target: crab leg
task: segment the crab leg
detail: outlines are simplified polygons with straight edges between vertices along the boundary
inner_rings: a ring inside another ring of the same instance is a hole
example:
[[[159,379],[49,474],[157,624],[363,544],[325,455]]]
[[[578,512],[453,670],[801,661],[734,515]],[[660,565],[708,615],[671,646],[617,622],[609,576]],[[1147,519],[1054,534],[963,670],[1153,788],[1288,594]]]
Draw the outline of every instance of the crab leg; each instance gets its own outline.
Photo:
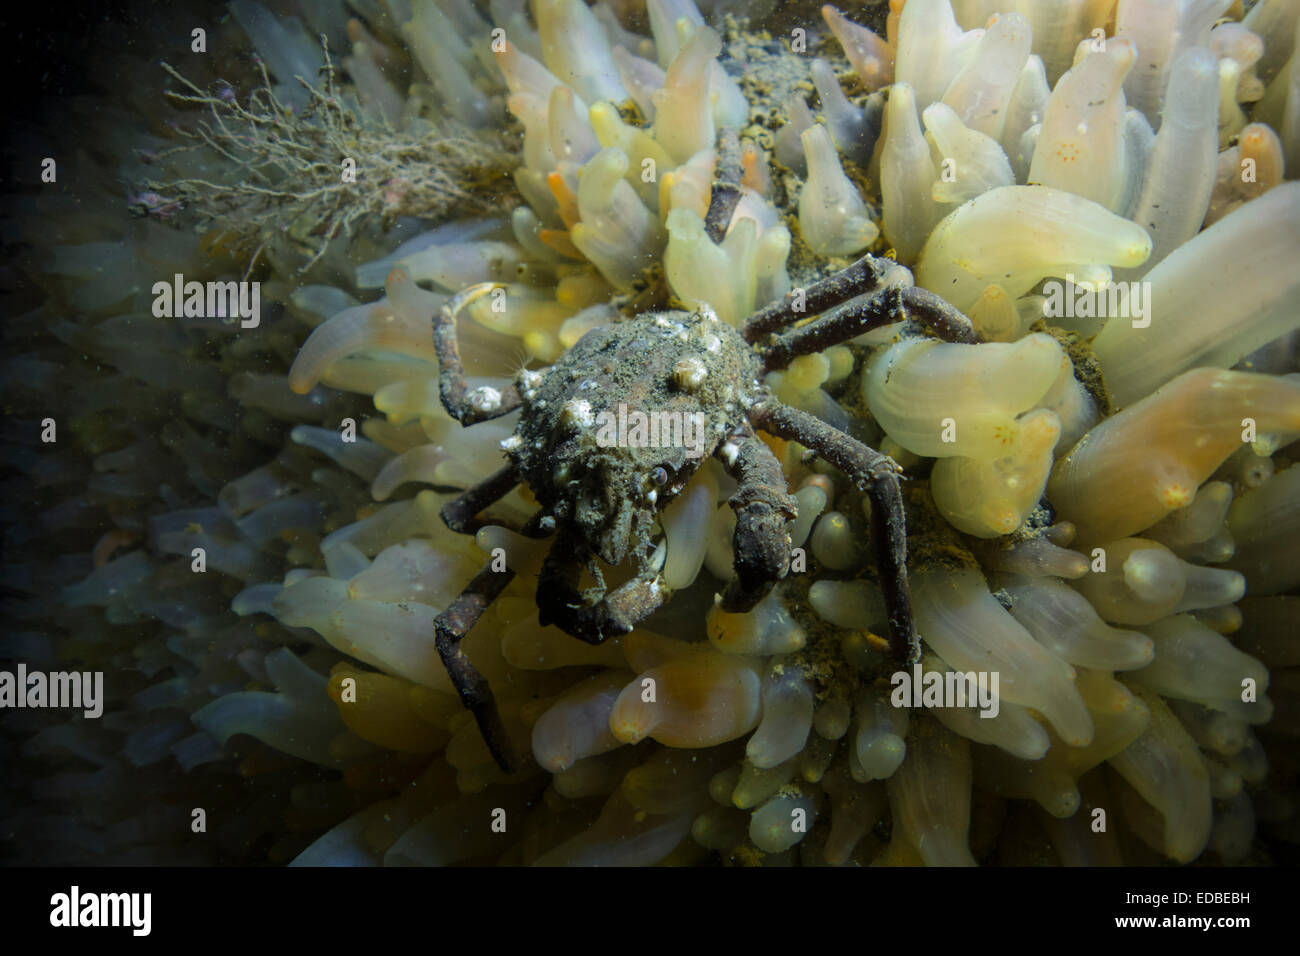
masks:
[[[512,570],[494,571],[490,562],[470,582],[462,592],[435,620],[436,648],[464,706],[471,712],[492,755],[500,768],[508,775],[523,767],[526,758],[515,750],[504,725],[488,682],[463,652],[460,643],[486,609],[504,590],[516,576]]]
[[[521,480],[515,464],[508,464],[497,472],[466,490],[459,496],[443,506],[440,513],[445,524],[453,531],[467,534],[476,532],[478,523],[474,520],[480,512],[509,493]]]
[[[786,522],[798,516],[795,500],[787,493],[785,480],[780,464],[769,448],[746,425],[741,432],[719,447],[715,454],[738,483],[738,488],[728,501],[737,518],[733,541],[737,578],[729,583],[722,600],[723,609],[730,612],[742,612],[750,609],[769,592],[775,582],[785,577],[789,569],[790,551]]]
[[[505,729],[488,682],[459,647],[461,642],[491,604],[514,579],[516,573],[508,568],[501,571],[493,570],[493,562],[489,562],[435,620],[435,647],[464,705],[472,714],[497,765],[508,774],[521,769],[528,757],[515,750]],[[537,536],[551,529],[552,519],[538,512],[526,523],[523,534]],[[503,475],[504,470],[475,488],[481,488]]]
[[[746,341],[753,343],[760,341],[765,336],[811,315],[815,315],[858,296],[870,293],[881,287],[890,271],[900,268],[895,262],[866,255],[844,269],[814,283],[804,289],[795,289],[779,300],[768,305],[754,314],[744,325],[742,334]]]
[[[509,384],[500,389],[487,387],[469,388],[460,356],[456,333],[456,314],[471,302],[489,293],[501,284],[488,282],[471,286],[458,293],[445,303],[433,319],[433,340],[440,367],[439,387],[441,400],[448,413],[462,425],[466,426],[505,415],[519,407],[521,398],[515,385]]]
[[[912,616],[906,565],[907,544],[903,504],[899,479],[902,470],[891,458],[842,433],[808,413],[773,402],[755,405],[748,415],[755,426],[776,436],[802,444],[842,471],[868,495],[871,505],[871,531],[872,547],[888,614],[891,650],[898,661],[908,663],[919,659],[920,646]]]
[[[846,303],[804,325],[773,338],[764,355],[764,372],[786,368],[795,357],[818,352],[872,330],[897,322],[910,320],[917,321],[945,341],[970,344],[980,343],[981,339],[967,318],[941,298],[926,290],[915,287],[891,287],[868,299]]]
[[[721,131],[716,177],[712,185],[710,204],[705,217],[706,233],[715,244],[722,242],[742,194],[740,184],[742,176],[740,150],[737,132],[731,128],[726,128]]]

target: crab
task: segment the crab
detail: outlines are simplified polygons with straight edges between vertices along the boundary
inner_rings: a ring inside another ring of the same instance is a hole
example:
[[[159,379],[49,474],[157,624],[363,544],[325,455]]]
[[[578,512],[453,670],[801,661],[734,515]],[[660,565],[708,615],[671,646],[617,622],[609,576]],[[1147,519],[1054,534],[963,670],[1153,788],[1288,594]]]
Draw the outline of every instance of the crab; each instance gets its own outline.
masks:
[[[506,388],[468,387],[457,344],[456,315],[466,304],[497,286],[483,282],[451,297],[434,318],[434,346],[440,363],[440,401],[463,427],[521,410],[518,426],[503,444],[509,463],[444,506],[441,517],[454,532],[471,533],[481,525],[480,513],[523,482],[541,506],[521,530],[531,537],[554,539],[540,570],[537,597],[540,620],[592,645],[629,632],[670,597],[650,537],[656,514],[686,486],[707,454],[717,458],[738,485],[729,502],[736,515],[733,578],[719,598],[724,611],[747,612],[786,575],[791,562],[787,523],[798,515],[779,462],[757,432],[797,442],[843,472],[870,499],[872,551],[886,606],[891,654],[901,663],[919,659],[919,642],[910,606],[901,469],[895,461],[806,412],[782,404],[763,384],[764,374],[785,368],[798,356],[817,352],[888,324],[911,320],[945,341],[980,342],[967,317],[929,291],[897,283],[898,264],[866,254],[844,269],[761,309],[737,329],[720,320],[711,310],[647,312],[590,331],[546,371],[522,370]],[[527,761],[513,746],[486,682],[459,647],[466,634],[515,576],[488,563],[435,621],[437,650],[466,708],[471,711],[497,764],[509,774]],[[600,441],[601,426],[618,415],[619,405],[668,422],[696,422],[695,445]],[[619,587],[607,589],[596,558],[612,566],[631,556],[639,571]],[[725,191],[714,186],[713,229],[728,220]],[[584,564],[597,586],[578,590]]]

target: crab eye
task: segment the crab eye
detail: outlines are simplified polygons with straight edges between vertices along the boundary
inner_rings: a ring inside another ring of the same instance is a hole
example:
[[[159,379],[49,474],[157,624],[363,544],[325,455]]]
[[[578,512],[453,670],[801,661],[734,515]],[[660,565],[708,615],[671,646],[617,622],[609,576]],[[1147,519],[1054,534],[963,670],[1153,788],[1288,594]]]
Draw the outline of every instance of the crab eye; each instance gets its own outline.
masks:
[[[658,466],[651,471],[650,477],[653,483],[659,487],[667,483],[669,476],[668,472],[663,466]]]

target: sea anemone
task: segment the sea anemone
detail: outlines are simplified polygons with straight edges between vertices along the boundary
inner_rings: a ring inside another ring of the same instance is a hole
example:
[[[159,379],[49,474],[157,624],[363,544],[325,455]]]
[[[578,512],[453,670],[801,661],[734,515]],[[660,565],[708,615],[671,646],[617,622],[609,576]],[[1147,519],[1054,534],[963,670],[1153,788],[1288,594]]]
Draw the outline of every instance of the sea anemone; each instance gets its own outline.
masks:
[[[34,514],[8,513],[7,546],[28,556],[7,575],[13,629],[0,656],[35,667],[104,670],[108,705],[102,721],[41,710],[6,716],[2,742],[28,769],[6,782],[5,831],[18,860],[268,860],[300,864],[880,864],[1262,862],[1294,856],[1300,563],[1299,185],[1300,3],[1280,0],[911,0],[823,11],[784,33],[689,0],[589,6],[581,0],[374,0],[311,4],[311,31],[275,5],[233,0],[222,46],[257,50],[259,65],[225,54],[170,71],[120,57],[130,95],[96,124],[113,135],[76,153],[58,136],[25,152],[63,162],[59,191],[35,185],[20,197],[20,292],[5,369],[10,480]],[[463,428],[443,409],[430,318],[460,290],[494,284],[462,311],[458,330],[469,383],[488,396],[553,363],[589,331],[646,310],[707,310],[734,326],[866,254],[877,257],[889,289],[927,289],[969,317],[978,343],[938,341],[897,324],[795,360],[764,383],[783,401],[884,450],[904,468],[912,603],[924,653],[905,669],[892,659],[865,495],[796,443],[769,438],[797,503],[791,573],[749,613],[728,613],[714,599],[732,576],[733,479],[713,461],[659,514],[655,532],[672,601],[632,633],[591,646],[537,622],[536,588],[545,544],[517,533],[537,505],[526,487],[504,496],[473,536],[448,529],[441,506],[500,468],[515,416]],[[489,560],[517,574],[462,644],[531,761],[510,773],[499,766],[436,652],[434,621]],[[171,279],[261,281],[262,315],[252,325],[202,311],[161,317],[151,300]],[[728,183],[737,195],[729,221],[710,222],[711,196]],[[212,842],[186,842],[193,806],[206,806]],[[148,785],[167,795],[165,812],[142,812],[130,793]],[[131,182],[136,218],[123,208],[115,176]],[[973,697],[977,675],[996,676],[991,699]]]

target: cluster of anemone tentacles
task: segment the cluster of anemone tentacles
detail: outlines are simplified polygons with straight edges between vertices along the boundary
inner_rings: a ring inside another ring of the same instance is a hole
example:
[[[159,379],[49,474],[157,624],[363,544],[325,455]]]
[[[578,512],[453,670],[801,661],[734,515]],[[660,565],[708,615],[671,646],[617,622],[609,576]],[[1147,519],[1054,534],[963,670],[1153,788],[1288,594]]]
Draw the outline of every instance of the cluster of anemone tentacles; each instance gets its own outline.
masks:
[[[27,212],[57,222],[22,265],[41,292],[8,331],[27,345],[5,367],[22,432],[8,463],[45,509],[9,537],[41,557],[12,579],[11,615],[31,622],[2,655],[31,662],[84,661],[106,670],[111,714],[101,723],[37,713],[5,726],[5,745],[54,768],[10,780],[4,815],[30,858],[192,859],[257,852],[302,863],[879,863],[1259,861],[1296,841],[1297,622],[1300,400],[1294,337],[1300,325],[1300,187],[1283,176],[1300,168],[1300,3],[1215,0],[907,0],[874,33],[830,6],[791,36],[704,16],[691,0],[588,6],[579,0],[372,0],[318,6],[311,28],[344,45],[350,109],[403,135],[432,122],[520,129],[515,202],[498,217],[399,224],[337,244],[299,278],[313,251],[286,239],[266,245],[263,325],[250,331],[215,318],[154,319],[145,293],[158,278],[239,276],[216,230],[190,237],[153,217],[125,224],[111,184],[161,153],[164,110],[131,103],[70,194],[34,194]],[[788,537],[806,558],[751,612],[730,615],[712,603],[733,573],[731,479],[711,461],[658,515],[663,579],[675,598],[633,633],[592,647],[537,622],[536,580],[545,545],[514,532],[537,507],[525,488],[506,495],[474,537],[448,530],[440,507],[501,467],[514,416],[463,429],[442,410],[430,319],[453,294],[482,281],[502,285],[461,312],[461,351],[472,385],[503,389],[520,366],[541,371],[592,329],[653,308],[707,309],[733,325],[869,252],[888,258],[886,286],[934,291],[971,318],[978,344],[942,342],[893,325],[793,361],[764,382],[781,400],[890,453],[906,470],[912,599],[927,672],[998,672],[1000,707],[896,708],[863,493],[793,443],[771,440],[799,506]],[[529,765],[509,775],[498,766],[434,651],[434,620],[495,552],[518,574],[462,645],[492,687],[508,730],[532,745]],[[320,64],[320,45],[299,22],[239,0],[230,5],[288,103]],[[724,235],[710,235],[709,200],[726,164],[739,168],[739,197]],[[216,156],[168,153],[161,178],[222,175]],[[216,788],[210,841],[191,834],[188,808]],[[142,815],[129,794],[144,779],[168,795],[165,811]],[[54,450],[32,437],[47,413],[64,424]]]

